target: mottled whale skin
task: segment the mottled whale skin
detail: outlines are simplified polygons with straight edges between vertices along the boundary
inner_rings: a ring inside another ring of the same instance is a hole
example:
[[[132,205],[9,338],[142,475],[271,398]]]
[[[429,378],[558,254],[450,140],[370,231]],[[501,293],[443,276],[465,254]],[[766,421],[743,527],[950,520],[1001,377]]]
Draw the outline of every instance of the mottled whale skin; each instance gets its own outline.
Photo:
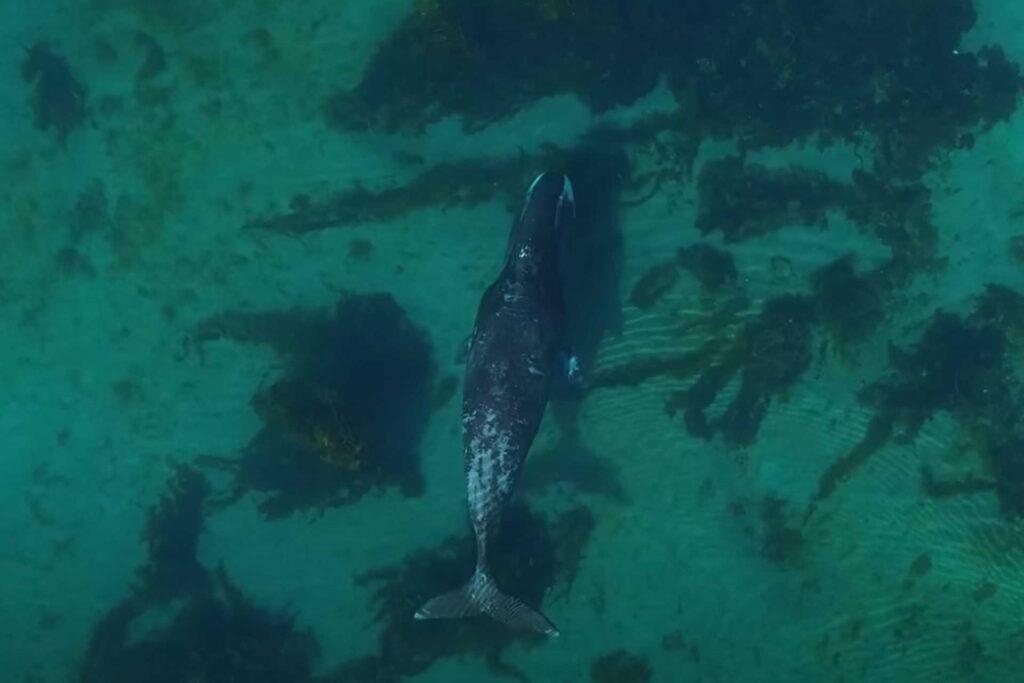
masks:
[[[504,509],[512,497],[525,460],[540,425],[555,375],[563,372],[576,373],[576,365],[565,350],[566,322],[562,280],[559,263],[567,228],[575,216],[574,194],[568,177],[544,172],[533,181],[510,235],[504,266],[497,280],[482,294],[466,363],[462,416],[464,465],[469,510],[477,544],[476,568],[470,580],[461,588],[428,601],[414,614],[417,619],[452,618],[485,615],[512,627],[557,636],[558,630],[545,616],[499,589],[489,572],[488,547],[499,528]]]

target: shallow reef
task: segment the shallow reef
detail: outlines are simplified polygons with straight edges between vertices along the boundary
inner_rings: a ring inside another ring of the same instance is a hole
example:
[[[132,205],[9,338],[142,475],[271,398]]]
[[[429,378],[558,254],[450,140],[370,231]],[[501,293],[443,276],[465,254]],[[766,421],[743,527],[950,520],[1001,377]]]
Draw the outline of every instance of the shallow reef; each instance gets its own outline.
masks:
[[[433,548],[414,552],[396,566],[383,568],[357,578],[357,584],[373,587],[373,600],[382,629],[377,652],[345,663],[325,680],[334,683],[389,683],[422,673],[439,659],[468,655],[482,656],[495,674],[526,680],[524,674],[502,660],[503,653],[513,642],[531,646],[545,641],[543,636],[510,630],[485,618],[454,620],[418,621],[411,618],[416,609],[429,598],[463,584],[473,571],[475,547],[471,539],[461,535],[448,539]],[[520,503],[508,509],[501,531],[491,552],[491,567],[496,580],[503,590],[537,607],[556,590],[570,586],[594,524],[594,518],[586,507],[577,507],[549,519],[532,512]]]
[[[1024,319],[1024,296],[1002,286],[991,285],[976,299],[974,311],[966,316],[937,311],[918,340],[908,350],[891,345],[889,374],[864,388],[860,398],[876,412],[861,442],[827,469],[820,478],[817,498],[827,497],[891,437],[904,442],[914,439],[924,424],[938,411],[948,412],[959,423],[980,454],[990,481],[972,478],[956,482],[938,481],[926,470],[923,490],[939,497],[994,489],[1007,516],[1024,513],[1024,457],[1021,452],[1024,404],[1019,378],[1013,372],[1010,354],[1019,353]]]
[[[223,570],[209,571],[196,561],[196,542],[202,530],[204,509],[210,488],[199,472],[187,468],[176,471],[161,502],[150,511],[146,532],[149,560],[140,570],[135,589],[105,614],[95,627],[79,669],[78,679],[84,683],[135,683],[142,680],[158,683],[179,683],[183,681],[249,681],[263,683],[314,681],[312,671],[319,649],[311,635],[295,628],[290,617],[262,609],[241,593]]]
[[[298,509],[351,504],[376,487],[397,487],[408,497],[422,494],[423,482],[419,467],[419,444],[440,391],[451,391],[450,381],[434,388],[436,370],[431,343],[425,333],[411,321],[390,294],[343,295],[333,312],[305,311],[224,314],[199,324],[192,337],[198,348],[220,338],[271,345],[289,364],[285,375],[257,392],[251,403],[265,426],[242,451],[240,461],[203,461],[234,469],[236,477],[235,497],[252,490],[267,494],[259,509],[269,518],[287,515]]]
[[[998,48],[984,48],[976,54],[959,51],[961,37],[977,20],[971,0],[834,2],[826,7],[811,0],[786,0],[765,4],[728,0],[711,5],[695,0],[677,2],[598,0],[594,2],[515,0],[482,10],[473,0],[418,0],[416,8],[379,49],[354,91],[338,91],[324,106],[328,121],[340,127],[382,130],[417,130],[448,115],[460,115],[468,129],[484,126],[546,96],[573,92],[595,112],[634,102],[664,78],[680,103],[687,127],[708,134],[740,138],[743,147],[783,145],[811,134],[860,142],[866,133],[876,138],[875,163],[897,172],[917,169],[936,148],[969,144],[963,129],[1000,120],[1012,112],[1021,83],[1018,70]]]

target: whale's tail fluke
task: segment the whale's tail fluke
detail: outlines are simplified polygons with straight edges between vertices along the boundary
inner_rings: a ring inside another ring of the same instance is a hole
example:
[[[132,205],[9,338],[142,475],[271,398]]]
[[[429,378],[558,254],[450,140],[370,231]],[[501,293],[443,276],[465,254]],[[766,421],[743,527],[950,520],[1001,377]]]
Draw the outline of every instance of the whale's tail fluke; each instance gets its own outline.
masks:
[[[418,609],[414,615],[416,619],[460,618],[482,615],[488,616],[512,628],[555,636],[559,635],[557,628],[540,612],[526,605],[515,597],[502,593],[486,570],[478,567],[471,579],[460,589],[440,595],[430,600]]]

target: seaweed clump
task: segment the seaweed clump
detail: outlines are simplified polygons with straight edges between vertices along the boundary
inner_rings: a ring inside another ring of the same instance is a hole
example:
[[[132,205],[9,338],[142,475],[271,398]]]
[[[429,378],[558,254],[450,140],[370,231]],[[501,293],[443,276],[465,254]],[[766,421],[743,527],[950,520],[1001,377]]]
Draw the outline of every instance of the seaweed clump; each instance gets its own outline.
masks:
[[[619,649],[596,659],[592,664],[590,670],[590,682],[595,683],[646,683],[651,680],[652,670],[648,661],[644,658],[621,649]]]
[[[151,510],[147,520],[145,538],[148,550],[148,562],[140,571],[141,584],[148,599],[163,600],[182,594],[204,589],[208,578],[206,569],[201,566],[196,558],[196,545],[204,523],[204,504],[210,492],[209,485],[199,472],[190,468],[181,468],[176,471],[169,484],[168,491],[155,509]]]
[[[805,539],[802,532],[787,520],[787,505],[783,500],[773,495],[767,495],[761,502],[760,509],[764,533],[761,555],[774,563],[783,564],[791,563],[799,556],[805,545]]]
[[[736,281],[737,274],[734,261],[730,253],[706,244],[695,244],[678,250],[674,258],[651,266],[640,278],[633,287],[629,300],[631,304],[642,309],[650,308],[674,287],[679,278],[680,270],[686,270],[696,279],[704,290],[711,294]]]
[[[890,346],[890,374],[866,387],[860,398],[876,411],[861,442],[827,469],[819,480],[818,497],[823,498],[832,493],[839,482],[861,465],[890,438],[905,442],[914,439],[923,425],[938,411],[948,412],[960,423],[977,446],[995,483],[995,490],[1005,515],[1018,515],[1024,512],[1024,439],[1021,435],[1021,421],[1024,411],[1018,379],[1014,376],[1009,363],[1009,353],[1020,341],[1020,333],[1024,328],[1024,297],[1004,287],[990,285],[976,303],[975,310],[966,317],[940,311],[936,312],[920,338],[909,350]],[[944,484],[926,479],[926,490],[946,493]],[[971,491],[983,488],[972,484]]]
[[[300,234],[330,228],[390,220],[415,210],[433,206],[475,206],[486,202],[503,193],[509,203],[530,172],[521,160],[510,162],[474,159],[440,164],[427,169],[404,185],[373,190],[358,184],[319,199],[303,194],[294,195],[285,211],[253,219],[244,226],[289,234]]]
[[[613,2],[570,3],[529,0],[512,0],[483,8],[470,0],[418,0],[416,8],[373,57],[360,84],[351,92],[337,91],[326,104],[327,119],[335,125],[350,128],[421,130],[426,124],[451,113],[464,116],[468,128],[475,128],[507,115],[528,102],[564,91],[574,92],[598,111],[634,100],[657,85],[659,60],[656,46],[636,37],[650,35],[657,18],[644,11],[625,12]]]
[[[38,42],[29,49],[21,65],[22,80],[33,87],[32,107],[36,129],[45,131],[53,128],[59,143],[63,146],[72,130],[82,125],[87,116],[85,87],[74,76],[66,59],[52,51],[46,43]]]
[[[139,582],[132,592],[110,610],[95,626],[77,676],[84,683],[133,683],[144,680],[159,683],[179,683],[183,681],[251,681],[255,683],[273,683],[286,680],[301,683],[313,680],[312,669],[319,650],[311,636],[294,628],[291,618],[264,610],[246,598],[222,570],[210,572],[199,564],[195,556],[197,539],[202,529],[203,511],[210,487],[197,471],[185,468],[177,470],[166,495],[150,512],[146,532],[149,560],[139,573]]]
[[[696,224],[701,233],[721,232],[728,243],[765,235],[793,225],[810,225],[825,229],[829,212],[842,212],[862,229],[890,248],[891,259],[870,276],[882,294],[905,284],[913,272],[936,264],[937,231],[932,222],[928,189],[919,182],[908,182],[884,175],[855,170],[847,183],[835,180],[818,171],[797,166],[775,170],[744,162],[741,156],[706,163],[699,176],[699,203]],[[838,270],[832,276],[842,275]]]
[[[726,242],[736,242],[770,233],[792,224],[812,225],[824,228],[827,210],[843,204],[846,196],[846,188],[823,173],[800,167],[772,170],[756,164],[747,164],[740,155],[706,163],[699,176],[699,204],[695,226],[705,235],[716,229],[722,231]]]
[[[843,256],[818,270],[812,277],[812,296],[818,318],[841,349],[847,348],[852,344],[870,335],[884,319],[883,295],[877,272],[867,275],[860,275],[855,271],[853,256]]]
[[[525,680],[526,676],[501,660],[504,650],[516,642],[533,645],[543,641],[543,637],[535,634],[512,631],[485,618],[433,621],[425,622],[411,619],[415,609],[428,599],[465,582],[474,565],[474,544],[463,535],[446,540],[434,548],[411,553],[400,565],[380,569],[357,578],[357,585],[374,586],[373,600],[377,608],[377,620],[383,627],[377,653],[346,662],[328,680],[349,683],[391,683],[423,672],[440,659],[468,654],[482,655],[493,672]],[[505,591],[532,605],[540,605],[556,586],[570,584],[595,521],[587,508],[579,507],[549,521],[519,504],[509,509],[490,555],[494,578]]]
[[[236,468],[236,496],[252,489],[267,494],[259,509],[270,519],[302,509],[354,503],[373,488],[396,486],[408,497],[422,494],[423,484],[418,461],[418,447],[433,407],[435,366],[431,344],[423,331],[413,324],[389,294],[343,295],[332,314],[302,311],[256,314],[225,314],[201,324],[194,338],[201,344],[220,337],[269,344],[290,361],[286,376],[258,391],[251,402],[265,426],[244,449]]]
[[[700,203],[696,225],[704,234],[720,230],[727,241],[739,241],[803,223],[826,228],[829,212],[840,213],[890,249],[890,259],[871,271],[856,273],[852,256],[842,257],[816,272],[812,278],[813,299],[822,323],[840,351],[847,351],[856,342],[868,336],[883,319],[886,299],[895,291],[907,285],[916,272],[941,267],[944,261],[936,256],[938,244],[937,231],[932,221],[928,189],[922,184],[857,170],[852,173],[849,182],[841,182],[806,168],[769,169],[744,162],[740,156],[706,164],[700,176]]]
[[[634,102],[665,78],[681,105],[680,125],[700,133],[740,139],[742,147],[785,144],[818,132],[824,141],[839,138],[857,142],[867,133],[877,138],[876,160],[897,173],[920,167],[937,147],[964,145],[963,128],[1002,120],[1012,113],[1020,87],[1019,71],[998,48],[984,47],[976,55],[959,50],[960,38],[977,20],[971,0],[834,2],[825,7],[813,0],[785,0],[769,3],[724,0],[713,5],[697,0],[675,2],[600,0],[585,3],[515,0],[484,8],[471,0],[423,0],[374,55],[360,83],[350,92],[339,91],[326,102],[326,118],[336,127],[420,130],[430,123],[451,115],[461,116],[467,128],[476,128],[508,115],[539,98],[571,92],[596,111]]]
[[[694,384],[686,390],[670,394],[667,407],[671,413],[682,407],[688,431],[695,436],[710,438],[718,430],[730,444],[744,446],[752,444],[773,397],[784,392],[796,383],[810,365],[812,357],[812,326],[816,319],[813,306],[803,297],[786,295],[767,302],[757,318],[744,326],[737,339],[718,353],[717,359],[704,370]],[[709,418],[705,411],[738,372],[741,383],[738,393],[720,417]]]
[[[735,282],[737,278],[737,273],[734,260],[730,253],[707,244],[698,243],[682,248],[677,252],[676,259],[679,266],[690,273],[707,292],[715,292],[726,286]]]

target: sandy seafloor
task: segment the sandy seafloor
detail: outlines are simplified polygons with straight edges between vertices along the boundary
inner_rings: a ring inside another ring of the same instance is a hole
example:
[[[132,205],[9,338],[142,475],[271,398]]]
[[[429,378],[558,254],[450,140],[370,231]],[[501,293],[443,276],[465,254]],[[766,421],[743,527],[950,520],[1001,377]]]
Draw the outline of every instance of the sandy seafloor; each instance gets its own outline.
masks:
[[[400,182],[411,173],[394,152],[414,152],[428,162],[511,153],[549,141],[567,145],[594,121],[573,97],[554,97],[470,135],[454,121],[433,125],[423,137],[344,134],[326,128],[317,108],[332,87],[354,85],[377,44],[410,9],[410,0],[292,3],[231,3],[206,17],[111,0],[93,3],[5,3],[0,11],[0,124],[3,134],[0,275],[0,680],[46,682],[72,679],[96,621],[125,594],[146,554],[141,539],[147,509],[159,500],[173,467],[201,455],[233,456],[259,427],[248,399],[278,363],[267,348],[227,342],[208,345],[203,361],[178,355],[189,325],[221,311],[330,306],[342,291],[388,291],[430,336],[442,371],[458,372],[451,359],[472,322],[479,290],[495,274],[510,218],[504,206],[415,211],[393,221],[292,237],[240,229],[253,215],[308,190]],[[698,441],[664,414],[665,381],[593,393],[582,406],[582,441],[616,465],[630,503],[580,495],[598,520],[569,598],[544,605],[563,635],[536,649],[513,648],[506,657],[537,681],[586,681],[592,659],[620,647],[649,658],[657,681],[1013,681],[1024,671],[1024,525],[1005,522],[989,494],[933,502],[919,495],[920,463],[956,457],[957,427],[940,413],[911,445],[887,445],[828,501],[827,524],[809,527],[806,555],[796,569],[766,563],[728,510],[729,501],[775,493],[789,501],[809,501],[821,471],[860,438],[871,415],[848,390],[883,371],[886,341],[914,339],[936,306],[963,312],[985,283],[1024,284],[1021,266],[1007,255],[1007,238],[1024,230],[1006,221],[1024,199],[1024,110],[979,134],[974,148],[955,152],[928,177],[946,270],[915,283],[898,315],[859,353],[856,367],[830,357],[773,406],[742,466],[720,440]],[[223,567],[246,594],[264,606],[289,611],[321,641],[323,670],[376,646],[368,596],[350,578],[464,529],[457,400],[434,415],[422,448],[426,495],[408,500],[393,492],[369,496],[356,505],[264,523],[252,495],[210,517],[199,545],[203,564]],[[130,90],[132,73],[96,63],[90,36],[140,28],[158,36],[173,59],[168,79],[185,79],[185,58],[202,60],[213,85],[202,93],[179,86],[164,112],[125,110],[73,133],[64,149],[34,127],[18,68],[24,47],[42,38],[59,45],[96,96]],[[839,221],[826,232],[798,227],[731,246],[744,288],[760,300],[800,288],[802,275],[852,249],[869,266],[886,254]],[[624,291],[667,250],[697,240],[692,186],[672,201],[661,195],[624,214]],[[124,208],[121,244],[91,233],[80,244],[96,275],[60,271],[52,256],[68,242],[68,215],[78,194],[98,178]],[[663,343],[670,323],[659,311],[702,316],[695,288],[683,282],[659,308],[645,312],[626,306],[622,336],[605,339],[598,363]],[[1024,4],[984,0],[965,48],[995,42],[1024,64]],[[807,146],[756,153],[766,165],[798,161],[845,177],[857,162],[851,149]],[[272,24],[283,57],[269,68],[227,36]],[[490,681],[482,662],[471,658],[443,660],[415,681]],[[954,661],[967,621],[985,650],[973,674],[958,673]],[[605,114],[620,119],[672,103],[667,92],[655,92],[628,109]],[[911,592],[902,588],[911,563],[927,550],[933,567]],[[677,631],[699,647],[700,659],[662,648],[663,635]],[[357,263],[344,257],[354,236],[373,241],[373,258]],[[140,399],[126,403],[110,387],[128,377],[143,389]],[[789,254],[795,277],[781,280],[768,263],[777,252]],[[916,632],[903,648],[894,647],[890,633],[901,623]],[[698,163],[728,154],[728,143],[702,147]],[[314,20],[329,26],[310,44],[299,29]],[[986,580],[1000,589],[981,604],[970,596]],[[203,109],[213,89],[221,102],[218,116]],[[853,619],[861,623],[858,639],[844,639]]]

